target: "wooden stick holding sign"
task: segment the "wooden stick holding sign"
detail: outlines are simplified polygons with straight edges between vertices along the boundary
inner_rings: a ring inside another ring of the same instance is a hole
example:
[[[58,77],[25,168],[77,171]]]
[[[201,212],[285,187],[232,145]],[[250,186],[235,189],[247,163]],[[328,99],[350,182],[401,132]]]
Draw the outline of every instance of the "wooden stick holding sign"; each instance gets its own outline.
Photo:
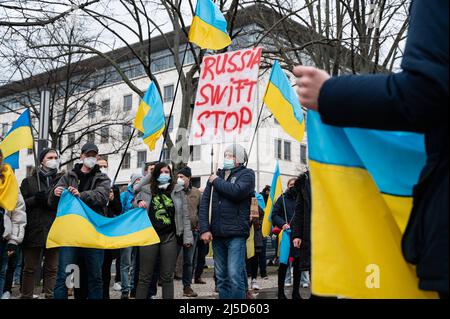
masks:
[[[217,173],[218,169],[219,162],[219,158],[222,148],[222,144],[220,144],[218,145],[219,149],[220,150],[215,152],[216,156],[216,160],[213,165],[213,170],[211,174],[211,175]],[[212,185],[211,191],[209,207],[209,223],[211,226],[212,214],[212,205],[214,192],[214,188]]]

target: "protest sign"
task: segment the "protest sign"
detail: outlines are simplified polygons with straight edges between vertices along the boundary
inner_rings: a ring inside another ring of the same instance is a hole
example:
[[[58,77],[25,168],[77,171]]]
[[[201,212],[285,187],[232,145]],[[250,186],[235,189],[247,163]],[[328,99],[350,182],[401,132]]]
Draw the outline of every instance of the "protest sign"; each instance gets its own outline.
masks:
[[[258,76],[262,50],[258,47],[234,52],[229,52],[217,55],[206,56],[203,60],[195,105],[189,144],[194,145],[239,142],[249,141],[252,131],[251,126],[252,122],[254,105],[258,89]]]

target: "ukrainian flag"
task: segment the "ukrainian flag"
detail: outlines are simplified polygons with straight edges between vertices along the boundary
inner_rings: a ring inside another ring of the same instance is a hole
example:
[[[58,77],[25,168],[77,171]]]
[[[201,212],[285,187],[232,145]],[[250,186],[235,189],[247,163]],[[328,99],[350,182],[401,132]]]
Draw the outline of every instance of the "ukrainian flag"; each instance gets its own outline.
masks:
[[[47,241],[46,248],[65,247],[74,247],[104,249],[117,249],[134,246],[145,246],[155,244],[161,242],[151,223],[146,211],[141,208],[133,209],[124,214],[114,218],[108,218],[100,215],[93,211],[77,197],[73,196],[69,191],[65,190],[62,195],[59,202],[57,216],[50,230]]]
[[[14,169],[19,169],[19,151],[23,149],[33,149],[33,139],[30,120],[30,113],[28,109],[22,113],[13,125],[0,144],[0,148],[3,154],[4,159],[4,163],[8,164]]]
[[[0,176],[1,174],[0,183],[0,208],[2,208],[9,211],[13,211],[16,207],[18,199],[19,188],[17,180],[15,176],[14,172],[9,165],[0,166]],[[4,218],[1,215],[0,218]]]
[[[291,243],[291,231],[292,230],[288,229],[287,230],[283,230],[280,232],[278,244],[279,250],[278,248],[279,262],[281,264],[286,264],[286,266],[289,262],[289,259]]]
[[[135,128],[144,134],[143,137],[144,142],[151,150],[155,150],[156,143],[163,133],[165,128],[165,122],[163,102],[154,82],[152,82],[149,87],[142,100],[141,99],[134,123]]]
[[[282,186],[280,171],[279,167],[279,163],[277,162],[272,182],[270,194],[264,211],[264,217],[262,227],[262,233],[264,237],[270,236],[272,225],[271,215],[272,213],[273,207],[277,200],[281,195],[283,193]]]
[[[189,33],[189,41],[196,44],[203,49],[220,50],[230,45],[232,41],[227,32],[227,22],[224,16],[218,7],[210,0],[197,0],[196,12],[191,25]]]
[[[305,128],[304,117],[298,97],[290,84],[286,75],[282,70],[278,62],[276,60],[272,69],[266,93],[263,101],[273,114],[278,122],[287,133],[295,139],[300,142],[303,140]]]
[[[318,113],[309,110],[307,128],[308,132],[310,165],[312,188],[312,293],[319,295],[342,296],[348,298],[382,298],[386,299],[411,298],[434,298],[436,294],[419,290],[417,277],[414,267],[406,262],[402,254],[401,242],[412,206],[412,192],[426,159],[423,135],[411,133],[381,131],[351,128],[339,128],[323,124]]]

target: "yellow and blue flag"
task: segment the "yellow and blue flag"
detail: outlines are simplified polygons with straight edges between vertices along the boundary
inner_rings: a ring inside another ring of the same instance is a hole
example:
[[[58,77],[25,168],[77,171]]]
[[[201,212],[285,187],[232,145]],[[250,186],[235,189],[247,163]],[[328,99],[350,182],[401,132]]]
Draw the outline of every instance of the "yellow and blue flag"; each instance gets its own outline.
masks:
[[[282,186],[280,171],[279,167],[279,163],[277,162],[272,182],[270,194],[268,198],[267,203],[264,210],[264,215],[262,227],[262,233],[265,238],[270,235],[272,227],[272,221],[271,217],[273,208],[277,200],[281,195],[283,193]]]
[[[282,264],[286,264],[286,266],[289,262],[289,258],[291,245],[291,230],[289,229],[285,229],[287,230],[282,230],[279,235],[278,243],[278,247],[279,263]]]
[[[13,211],[16,207],[18,199],[19,188],[17,180],[15,176],[14,172],[9,165],[3,165],[0,169],[1,170],[0,175],[2,176],[0,179],[0,208],[2,208],[9,211]],[[0,218],[4,218],[1,215]]]
[[[284,130],[292,137],[301,143],[303,139],[305,127],[303,112],[298,97],[289,82],[288,78],[281,68],[280,64],[275,60],[271,73],[268,85],[264,99],[264,102]]]
[[[141,100],[139,105],[134,124],[135,128],[144,134],[143,137],[144,143],[149,147],[150,151],[155,149],[156,143],[163,133],[165,128],[165,122],[163,102],[154,82],[152,82],[149,87],[144,96]]]
[[[227,31],[227,22],[223,14],[217,6],[210,0],[198,0],[197,3],[196,10],[189,33],[189,41],[196,44],[202,49],[219,50],[223,49],[232,43],[231,39]]]
[[[72,195],[69,191],[65,190],[62,194],[60,199],[56,218],[50,230],[47,241],[46,248],[65,247],[74,247],[104,249],[118,249],[127,247],[152,245],[160,242],[158,235],[153,227],[145,209],[141,208],[132,209],[126,213],[113,218],[104,217],[95,212],[91,209],[79,198]]]
[[[417,276],[414,267],[406,262],[402,254],[401,242],[412,206],[412,193],[426,160],[423,134],[381,131],[353,128],[341,128],[323,124],[317,112],[309,111],[307,123],[312,191],[312,292],[317,295],[330,296],[342,296],[348,298],[380,298],[387,299],[420,298],[434,298],[437,294],[420,290]]]
[[[3,154],[4,159],[3,161],[8,164],[14,169],[19,169],[19,151],[23,149],[33,149],[33,137],[31,128],[30,117],[30,113],[28,109],[23,112],[15,122],[0,144],[0,148]]]

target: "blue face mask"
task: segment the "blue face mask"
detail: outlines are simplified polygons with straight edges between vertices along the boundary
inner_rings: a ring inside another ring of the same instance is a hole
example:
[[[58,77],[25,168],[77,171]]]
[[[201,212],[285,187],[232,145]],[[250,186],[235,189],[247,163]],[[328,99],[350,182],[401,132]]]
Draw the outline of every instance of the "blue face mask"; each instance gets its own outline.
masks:
[[[157,181],[161,184],[166,184],[170,182],[171,178],[172,177],[168,174],[162,174],[158,177]]]
[[[224,162],[224,167],[223,165],[224,170],[230,170],[234,168],[235,166],[234,160],[230,159],[225,159]]]

